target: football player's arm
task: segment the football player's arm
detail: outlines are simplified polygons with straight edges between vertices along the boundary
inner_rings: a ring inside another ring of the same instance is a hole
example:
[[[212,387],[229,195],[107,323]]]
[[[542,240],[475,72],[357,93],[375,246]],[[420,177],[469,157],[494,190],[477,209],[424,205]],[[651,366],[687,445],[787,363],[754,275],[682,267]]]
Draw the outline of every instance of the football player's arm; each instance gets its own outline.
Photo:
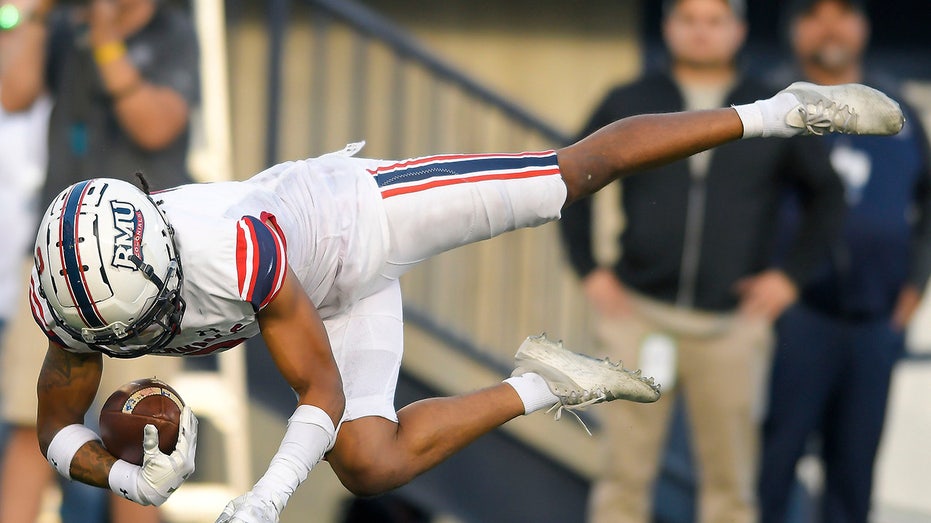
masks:
[[[323,410],[336,427],[343,415],[344,399],[341,379],[323,323],[314,305],[304,290],[295,274],[288,267],[281,289],[272,301],[257,314],[263,338],[278,369],[297,395],[299,405],[311,405]]]
[[[37,430],[41,451],[60,472],[68,471],[70,477],[85,483],[106,488],[110,468],[116,460],[88,430],[82,430],[85,415],[96,394],[102,372],[102,356],[98,353],[75,353],[67,350],[57,343],[50,341],[44,362],[37,383],[38,406],[37,419]],[[63,430],[69,426],[71,445],[80,445],[68,464],[62,456],[60,447],[65,443]],[[57,445],[49,456],[49,448],[54,439]],[[82,443],[81,438],[94,438]]]
[[[241,521],[276,521],[291,495],[335,442],[337,428],[342,417],[345,403],[341,379],[322,320],[294,273],[288,267],[281,289],[272,301],[257,314],[263,337],[277,367],[298,396],[298,406],[289,421],[287,430],[278,451],[272,459],[266,472],[249,492],[231,501],[217,520],[218,522]]]
[[[73,353],[51,340],[37,384],[38,402],[37,426],[40,448],[53,467],[63,476],[96,486],[110,489],[128,499],[144,505],[161,505],[193,471],[196,443],[197,423],[189,407],[183,409],[178,441],[171,455],[163,454],[158,448],[158,433],[154,426],[147,425],[142,443],[144,450],[143,466],[134,465],[118,459],[110,454],[103,446],[98,435],[83,425],[84,417],[96,394],[102,372],[102,356],[98,353]]]

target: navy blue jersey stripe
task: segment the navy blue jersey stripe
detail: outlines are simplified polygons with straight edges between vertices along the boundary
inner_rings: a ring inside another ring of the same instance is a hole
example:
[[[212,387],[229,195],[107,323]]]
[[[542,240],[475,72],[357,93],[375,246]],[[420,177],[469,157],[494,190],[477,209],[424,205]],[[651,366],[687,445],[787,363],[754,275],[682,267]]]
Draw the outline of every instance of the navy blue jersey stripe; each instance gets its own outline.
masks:
[[[104,323],[97,313],[88,294],[84,283],[80,265],[77,258],[76,243],[77,235],[75,229],[78,213],[80,212],[79,205],[86,186],[91,182],[83,181],[74,186],[68,195],[62,217],[62,251],[65,268],[65,274],[76,303],[89,327],[96,328],[105,327]]]
[[[509,156],[467,157],[461,160],[444,160],[435,162],[423,163],[410,167],[377,174],[375,178],[378,186],[383,188],[400,183],[416,182],[439,176],[472,175],[479,172],[496,171],[518,171],[530,168],[551,167],[556,164],[556,153],[544,156]]]
[[[274,236],[267,226],[258,219],[250,215],[243,218],[249,221],[255,234],[256,243],[254,247],[258,253],[257,265],[253,268],[253,276],[255,280],[250,302],[256,311],[260,310],[261,305],[274,290],[277,282],[279,257],[277,244]]]

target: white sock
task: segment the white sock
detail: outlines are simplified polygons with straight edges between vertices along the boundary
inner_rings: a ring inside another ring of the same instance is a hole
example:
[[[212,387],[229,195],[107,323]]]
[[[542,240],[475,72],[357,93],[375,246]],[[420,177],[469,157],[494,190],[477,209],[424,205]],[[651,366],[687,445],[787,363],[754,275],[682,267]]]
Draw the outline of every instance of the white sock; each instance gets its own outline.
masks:
[[[545,381],[541,376],[535,373],[526,373],[519,376],[515,376],[506,379],[503,381],[513,387],[524,404],[525,414],[529,414],[541,409],[550,407],[559,401],[558,397],[552,393]]]
[[[741,119],[744,127],[743,138],[762,137],[789,137],[798,135],[802,130],[787,125],[786,116],[800,104],[799,100],[792,93],[781,93],[769,99],[757,101],[751,104],[733,106]]]

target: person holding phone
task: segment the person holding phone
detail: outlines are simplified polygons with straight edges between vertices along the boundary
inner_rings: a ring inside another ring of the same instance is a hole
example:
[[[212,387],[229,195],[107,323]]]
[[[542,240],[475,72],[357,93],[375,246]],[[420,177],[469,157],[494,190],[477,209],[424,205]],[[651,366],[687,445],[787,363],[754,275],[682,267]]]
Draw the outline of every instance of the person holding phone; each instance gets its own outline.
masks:
[[[199,53],[191,15],[159,0],[20,0],[6,5],[0,23],[7,46],[1,80],[0,104],[11,114],[28,109],[41,95],[50,94],[54,101],[49,123],[47,177],[37,209],[43,209],[60,188],[87,178],[101,176],[128,180],[141,170],[156,189],[191,182],[186,167],[191,109],[199,100]],[[34,384],[43,360],[25,339],[8,343],[2,373],[3,417],[14,425],[6,454],[4,478],[0,492],[0,520],[9,523],[33,523],[38,512],[42,488],[53,478],[38,449],[35,422],[36,397]],[[108,362],[101,390],[107,391],[140,376],[156,374],[168,379],[179,364],[169,358],[152,363]],[[157,522],[158,511],[114,498],[111,521]],[[63,522],[100,521],[100,514],[81,505],[74,505],[66,494]],[[91,496],[77,495],[78,502]]]

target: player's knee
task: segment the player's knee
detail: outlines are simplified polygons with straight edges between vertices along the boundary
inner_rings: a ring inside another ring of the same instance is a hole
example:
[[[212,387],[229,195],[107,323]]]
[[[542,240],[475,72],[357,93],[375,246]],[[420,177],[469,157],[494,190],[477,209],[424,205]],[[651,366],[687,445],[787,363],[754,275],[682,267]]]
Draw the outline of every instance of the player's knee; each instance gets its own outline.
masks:
[[[342,477],[342,483],[347,490],[357,497],[375,497],[389,492],[391,489],[378,482],[370,481],[366,478],[360,477],[354,477],[348,480]]]
[[[407,470],[400,461],[384,456],[360,456],[356,458],[343,462],[338,466],[333,466],[334,470],[343,485],[356,496],[367,497],[379,495],[404,485],[412,479]]]

